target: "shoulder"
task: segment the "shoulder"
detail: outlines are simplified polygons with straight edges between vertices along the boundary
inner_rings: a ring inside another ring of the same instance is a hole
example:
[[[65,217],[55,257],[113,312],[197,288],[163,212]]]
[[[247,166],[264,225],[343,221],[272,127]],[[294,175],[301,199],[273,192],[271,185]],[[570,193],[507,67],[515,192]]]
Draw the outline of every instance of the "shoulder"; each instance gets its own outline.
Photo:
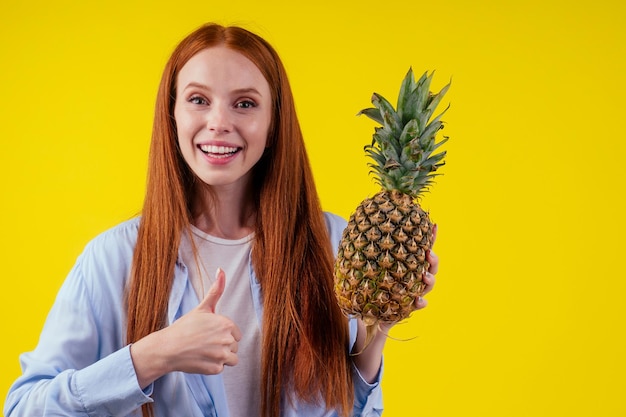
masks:
[[[342,217],[333,213],[328,212],[324,212],[325,219],[331,242],[334,249],[338,249],[342,234],[347,225],[347,221]]]
[[[91,281],[93,285],[101,285],[104,277],[106,282],[112,277],[116,277],[116,280],[123,281],[127,278],[130,272],[134,250],[136,245],[139,225],[139,218],[133,218],[117,225],[101,233],[92,239],[85,247],[78,259],[75,267],[88,282]],[[122,285],[119,281],[118,285]]]
[[[122,320],[124,293],[132,266],[132,261],[137,238],[139,219],[131,219],[102,232],[87,243],[66,278],[57,295],[55,311],[85,315],[90,314],[93,320],[100,326],[116,327]]]
[[[328,229],[331,231],[339,229],[341,233],[346,226],[348,222],[342,217],[333,213],[329,212],[323,212]]]
[[[118,252],[133,251],[137,240],[140,218],[138,217],[123,222],[101,233],[92,239],[87,245],[85,249],[85,253],[90,253],[94,252],[100,254],[112,252]]]

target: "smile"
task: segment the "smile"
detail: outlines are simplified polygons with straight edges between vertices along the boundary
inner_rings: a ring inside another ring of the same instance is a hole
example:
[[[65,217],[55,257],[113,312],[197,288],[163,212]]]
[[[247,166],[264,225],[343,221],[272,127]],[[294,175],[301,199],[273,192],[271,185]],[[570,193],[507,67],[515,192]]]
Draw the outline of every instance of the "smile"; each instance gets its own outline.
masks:
[[[199,148],[204,154],[209,155],[215,158],[227,158],[233,155],[238,152],[241,148],[235,147],[222,146],[208,145],[200,145]]]

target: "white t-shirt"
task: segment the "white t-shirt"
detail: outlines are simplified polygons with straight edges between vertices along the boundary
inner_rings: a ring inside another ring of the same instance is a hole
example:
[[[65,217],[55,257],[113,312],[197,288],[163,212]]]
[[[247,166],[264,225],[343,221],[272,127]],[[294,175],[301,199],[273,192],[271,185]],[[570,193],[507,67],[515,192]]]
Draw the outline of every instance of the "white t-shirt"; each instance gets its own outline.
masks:
[[[235,367],[226,366],[222,372],[228,405],[231,417],[247,417],[259,415],[261,398],[261,337],[258,319],[254,309],[250,284],[249,259],[254,233],[234,241],[211,236],[192,226],[193,237],[198,253],[198,263],[193,255],[192,247],[187,234],[183,233],[181,241],[181,255],[188,268],[190,280],[199,300],[202,300],[215,280],[215,273],[218,267],[224,270],[226,278],[225,290],[216,307],[216,313],[227,317],[234,321],[242,333],[242,338],[238,345],[238,363]]]

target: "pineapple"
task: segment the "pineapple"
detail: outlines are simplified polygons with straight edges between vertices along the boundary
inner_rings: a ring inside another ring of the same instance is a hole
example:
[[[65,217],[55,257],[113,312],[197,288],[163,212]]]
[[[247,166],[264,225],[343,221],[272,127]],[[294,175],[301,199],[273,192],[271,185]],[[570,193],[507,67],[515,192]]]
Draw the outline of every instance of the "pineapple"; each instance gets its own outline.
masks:
[[[436,135],[443,126],[441,117],[447,109],[431,120],[433,114],[449,87],[449,83],[435,95],[429,90],[433,74],[424,73],[417,82],[410,68],[401,85],[396,109],[383,97],[375,93],[372,98],[373,107],[358,112],[383,125],[375,128],[372,143],[363,149],[374,162],[367,164],[372,168],[371,173],[382,190],[370,198],[364,200],[350,217],[342,236],[335,267],[335,293],[340,306],[345,315],[360,317],[367,327],[366,345],[380,323],[395,323],[408,317],[414,309],[414,302],[424,291],[423,274],[430,268],[425,256],[433,245],[433,223],[417,201],[432,184],[438,168],[442,166],[446,151],[434,153],[448,138],[436,142]]]

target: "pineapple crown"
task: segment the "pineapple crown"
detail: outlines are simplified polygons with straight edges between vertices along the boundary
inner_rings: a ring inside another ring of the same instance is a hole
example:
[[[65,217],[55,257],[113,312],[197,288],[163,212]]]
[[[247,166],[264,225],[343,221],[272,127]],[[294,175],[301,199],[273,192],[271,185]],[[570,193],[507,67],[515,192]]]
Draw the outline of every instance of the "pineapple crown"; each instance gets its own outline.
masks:
[[[442,115],[448,110],[449,106],[437,116],[431,120],[432,115],[450,86],[450,82],[435,94],[429,91],[434,71],[430,75],[426,72],[416,81],[411,67],[402,82],[398,97],[397,110],[381,95],[374,93],[371,101],[374,107],[361,110],[357,115],[365,115],[382,125],[382,127],[376,127],[371,144],[364,147],[365,153],[375,161],[368,164],[372,169],[369,173],[374,175],[376,181],[384,190],[398,190],[416,199],[431,186],[435,177],[439,175],[435,170],[444,165],[445,151],[434,153],[449,138],[445,137],[436,143],[436,133],[443,128]]]

